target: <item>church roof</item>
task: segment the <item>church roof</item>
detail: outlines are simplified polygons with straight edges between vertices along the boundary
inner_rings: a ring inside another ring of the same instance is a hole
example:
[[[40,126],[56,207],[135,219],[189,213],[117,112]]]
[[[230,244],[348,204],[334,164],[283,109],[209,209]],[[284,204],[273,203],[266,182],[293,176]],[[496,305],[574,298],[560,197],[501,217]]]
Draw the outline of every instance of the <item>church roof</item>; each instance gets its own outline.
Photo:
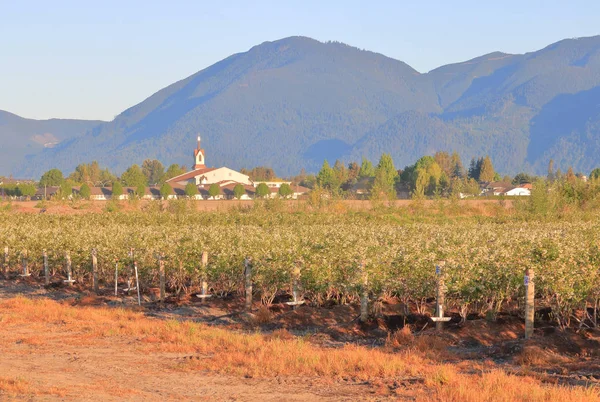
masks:
[[[204,168],[200,169],[196,169],[185,173],[167,180],[166,182],[169,183],[182,181],[191,179],[196,177],[210,172],[216,170],[216,168]]]

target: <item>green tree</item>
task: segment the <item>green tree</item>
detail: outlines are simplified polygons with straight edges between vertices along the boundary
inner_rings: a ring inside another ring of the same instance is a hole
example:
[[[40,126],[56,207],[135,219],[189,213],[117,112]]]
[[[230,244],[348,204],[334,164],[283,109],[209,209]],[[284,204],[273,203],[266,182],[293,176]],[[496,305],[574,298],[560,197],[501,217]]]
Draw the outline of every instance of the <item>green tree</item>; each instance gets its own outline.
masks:
[[[164,168],[163,164],[159,161],[154,159],[145,159],[142,165],[142,172],[145,177],[148,184],[153,186],[157,185],[163,181],[165,175]]]
[[[439,151],[434,154],[434,159],[440,167],[447,177],[452,177],[456,167],[453,162],[454,153],[451,157],[447,152],[443,151]]]
[[[91,190],[87,183],[85,183],[81,185],[79,192],[81,198],[86,199],[86,200],[90,198],[91,194]]]
[[[256,188],[256,196],[260,198],[263,198],[270,194],[270,191],[268,187],[265,183],[260,183]]]
[[[135,164],[131,166],[122,174],[121,179],[122,183],[126,186],[137,188],[141,186],[147,186],[147,181],[146,177],[138,165]]]
[[[521,172],[516,175],[512,180],[512,184],[515,185],[520,185],[526,183],[533,183],[535,179],[535,177],[525,173]]]
[[[330,166],[327,160],[325,160],[320,171],[317,176],[317,184],[323,188],[325,188],[334,191],[338,189],[340,185],[337,174]]]
[[[135,189],[135,195],[140,198],[141,198],[145,195],[146,189],[146,185],[142,183],[141,183],[137,185]]]
[[[348,165],[348,180],[350,181],[354,181],[354,182],[358,179],[360,170],[360,167],[357,162],[350,162]]]
[[[493,181],[495,176],[495,172],[490,158],[491,157],[487,156],[483,159],[479,173],[479,181],[482,182],[489,182]]]
[[[215,183],[214,183],[210,185],[209,189],[209,193],[210,197],[214,198],[220,195],[221,193],[221,189],[219,185]]]
[[[32,184],[28,184],[24,183],[25,184],[19,184],[17,188],[18,189],[18,193],[22,196],[29,198],[35,195],[37,191],[36,187]]]
[[[40,186],[61,186],[64,181],[64,177],[62,172],[58,169],[55,168],[50,170],[43,174],[40,180]]]
[[[168,199],[171,194],[172,196],[173,191],[172,187],[168,184],[164,182],[160,188],[160,193],[162,198],[164,199]]]
[[[336,159],[333,169],[336,176],[336,181],[341,185],[347,182],[348,178],[348,172],[345,165],[340,161]]]
[[[70,180],[65,180],[60,186],[59,198],[64,199],[70,198],[68,197],[72,195],[72,183]]]
[[[107,185],[116,181],[117,179],[115,175],[110,172],[108,168],[104,168],[106,169],[101,170],[99,177],[99,181],[95,184],[103,187]]]
[[[238,183],[238,184],[235,185],[233,189],[234,197],[239,200],[246,192],[244,187],[243,185]]]
[[[599,179],[600,177],[600,168],[596,168],[592,170],[589,176],[590,179],[592,180]]]
[[[359,178],[372,177],[376,176],[375,175],[375,169],[372,164],[369,160],[363,157],[362,160],[358,175]]]
[[[279,187],[278,192],[278,193],[281,197],[286,198],[287,198],[293,195],[293,191],[291,187],[288,183],[284,183]]]
[[[375,177],[377,178],[377,175],[380,174],[381,179],[384,180],[383,184],[388,188],[393,189],[398,173],[394,166],[393,160],[390,154],[383,153],[381,157],[377,166],[375,173]]]
[[[452,171],[449,177],[452,178],[461,178],[465,177],[465,172],[462,161],[458,153],[457,152],[453,152],[451,156],[451,161]]]
[[[176,164],[171,164],[165,173],[164,179],[167,180],[180,175],[186,172],[186,170],[185,166]]]
[[[118,181],[114,181],[112,185],[112,199],[115,200],[119,200],[120,198],[123,194],[123,188],[120,182]]]
[[[198,189],[197,185],[193,182],[188,182],[185,187],[184,191],[187,197],[191,198],[195,197],[198,193]]]

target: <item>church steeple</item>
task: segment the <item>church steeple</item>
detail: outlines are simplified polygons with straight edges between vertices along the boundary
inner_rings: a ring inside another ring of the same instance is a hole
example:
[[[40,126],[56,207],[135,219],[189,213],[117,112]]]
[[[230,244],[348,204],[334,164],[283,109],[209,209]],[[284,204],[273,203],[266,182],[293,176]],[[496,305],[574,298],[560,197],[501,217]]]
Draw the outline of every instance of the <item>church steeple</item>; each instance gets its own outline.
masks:
[[[206,167],[205,164],[204,151],[205,150],[201,149],[200,143],[201,139],[200,135],[198,135],[197,140],[197,147],[194,151],[194,155],[195,163],[193,167],[194,170],[198,169],[202,169]]]

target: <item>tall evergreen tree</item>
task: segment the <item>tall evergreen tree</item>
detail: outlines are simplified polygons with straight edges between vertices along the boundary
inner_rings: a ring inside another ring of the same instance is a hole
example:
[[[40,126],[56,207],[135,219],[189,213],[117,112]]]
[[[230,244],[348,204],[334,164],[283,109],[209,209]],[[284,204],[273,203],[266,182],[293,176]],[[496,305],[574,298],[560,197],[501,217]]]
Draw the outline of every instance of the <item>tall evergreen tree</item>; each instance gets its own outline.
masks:
[[[489,182],[493,181],[495,176],[495,172],[490,158],[491,157],[487,156],[482,160],[480,167],[481,165],[479,172],[479,181],[482,182]]]
[[[317,176],[317,184],[322,187],[334,191],[338,189],[340,184],[337,176],[335,171],[331,168],[327,160],[325,160],[320,171]]]
[[[375,169],[371,162],[367,159],[363,157],[361,165],[359,171],[359,175],[358,173],[359,178],[374,177],[375,175]]]

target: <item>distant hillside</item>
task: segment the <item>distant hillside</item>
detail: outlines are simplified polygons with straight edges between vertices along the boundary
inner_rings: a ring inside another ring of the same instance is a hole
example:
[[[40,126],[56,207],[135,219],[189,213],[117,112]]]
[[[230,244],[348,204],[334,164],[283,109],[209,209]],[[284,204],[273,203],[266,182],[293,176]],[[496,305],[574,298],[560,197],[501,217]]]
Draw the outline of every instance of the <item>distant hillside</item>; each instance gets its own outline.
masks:
[[[102,123],[104,123],[100,121],[66,120],[61,119],[41,120],[26,119],[10,113],[0,110],[0,175],[15,173],[15,167],[22,164],[28,154],[38,154],[45,149],[54,147],[66,140],[85,134],[87,130]],[[31,158],[31,163],[37,165],[41,156]],[[36,170],[35,165],[32,170]]]
[[[465,62],[444,66],[422,75],[405,63],[339,43],[322,43],[305,37],[292,37],[255,46],[247,52],[233,55],[160,91],[118,116],[114,121],[89,128],[88,132],[29,158],[15,173],[36,176],[54,165],[69,171],[79,163],[96,159],[117,171],[149,157],[161,159],[164,163],[190,163],[196,133],[201,133],[209,165],[225,165],[235,168],[270,165],[281,175],[294,174],[302,168],[316,171],[324,158],[350,160],[366,156],[375,160],[383,152],[390,152],[399,167],[412,163],[419,157],[439,150],[458,151],[467,164],[470,157],[489,154],[500,172],[513,173],[523,170],[544,173],[550,157],[555,159],[555,166],[565,170],[571,165],[586,173],[600,163],[600,37],[564,40],[538,51],[521,55],[512,55],[496,52]]]

